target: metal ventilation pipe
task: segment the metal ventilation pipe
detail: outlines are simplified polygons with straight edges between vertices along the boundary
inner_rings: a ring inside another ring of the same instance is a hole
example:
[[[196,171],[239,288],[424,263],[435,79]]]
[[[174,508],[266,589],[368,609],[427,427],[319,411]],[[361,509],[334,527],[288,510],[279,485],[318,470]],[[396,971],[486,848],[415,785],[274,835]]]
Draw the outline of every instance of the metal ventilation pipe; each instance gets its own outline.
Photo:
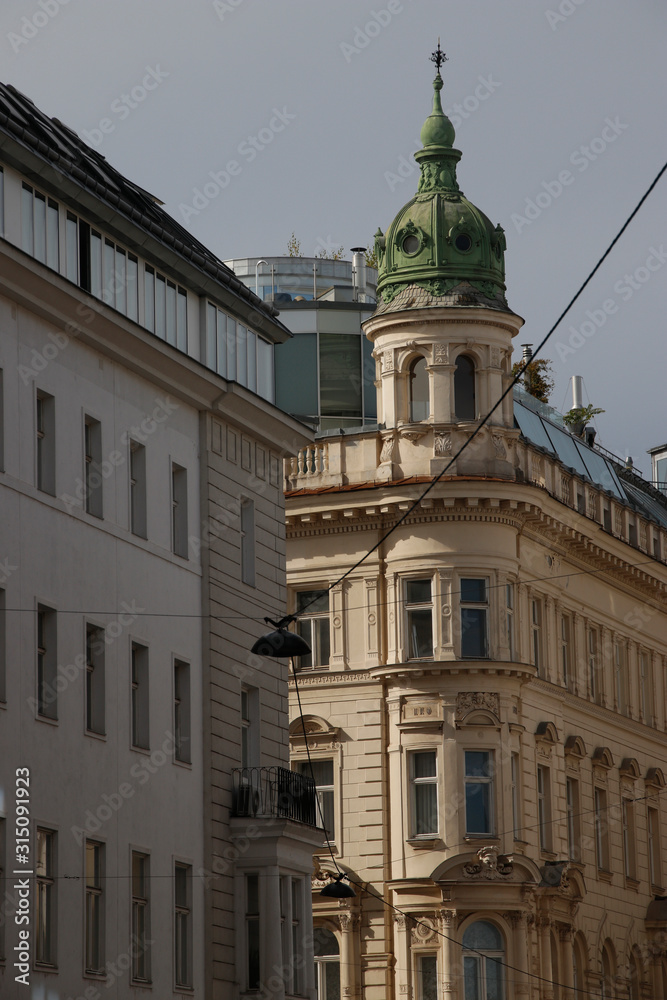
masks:
[[[533,354],[532,349],[532,344],[522,344],[523,351],[522,356],[522,361],[524,364],[529,363],[532,358]]]
[[[352,255],[352,269],[353,301],[366,302],[366,261],[365,256],[366,248],[362,247],[351,248]]]
[[[571,376],[572,392],[572,409],[578,409],[583,407],[583,376]]]

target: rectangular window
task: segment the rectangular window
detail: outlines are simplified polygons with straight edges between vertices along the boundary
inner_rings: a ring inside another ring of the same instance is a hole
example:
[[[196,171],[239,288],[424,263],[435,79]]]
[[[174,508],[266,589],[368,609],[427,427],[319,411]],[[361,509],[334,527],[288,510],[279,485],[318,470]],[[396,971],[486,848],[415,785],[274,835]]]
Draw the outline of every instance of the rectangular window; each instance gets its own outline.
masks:
[[[241,550],[241,578],[243,583],[251,587],[255,587],[255,504],[251,499],[246,498],[241,501],[240,522]]]
[[[192,866],[176,862],[174,873],[174,902],[175,906],[174,925],[175,983],[177,987],[193,988],[192,961]]]
[[[148,649],[144,646],[132,642],[131,653],[131,732],[132,746],[144,749],[149,749],[149,672]]]
[[[614,646],[615,688],[616,698],[616,708],[617,712],[623,715],[628,715],[628,696],[627,673],[626,648],[624,644],[620,641],[615,641]]]
[[[172,549],[175,554],[183,558],[188,558],[188,543],[187,474],[186,469],[172,462],[171,480],[172,502]]]
[[[255,874],[246,874],[245,879],[246,898],[245,915],[246,945],[246,990],[258,990],[260,985],[261,964],[260,959],[260,915],[259,892],[259,876]]]
[[[309,778],[314,776],[319,807],[317,813],[317,827],[325,830],[328,838],[331,842],[335,842],[335,816],[334,763],[333,759],[313,759],[311,776],[311,764],[307,761],[298,762],[296,769],[301,774]]]
[[[515,642],[514,619],[514,584],[506,584],[506,627],[507,641],[509,649],[509,656],[510,660],[514,660],[515,656]]]
[[[488,654],[487,617],[488,608],[487,579],[460,579],[461,635],[461,657],[466,658],[486,658]]]
[[[579,783],[576,779],[568,777],[566,781],[566,811],[568,846],[568,857],[572,860],[578,862],[582,861],[581,848]]]
[[[6,594],[5,590],[0,590],[0,702],[6,702],[6,667],[7,655],[6,632]],[[3,860],[0,856],[0,866]]]
[[[36,400],[36,483],[39,490],[54,496],[56,492],[55,473],[56,468],[55,455],[55,402],[54,397],[37,389]]]
[[[89,416],[85,416],[84,429],[84,469],[85,491],[85,508],[88,513],[101,518],[103,514],[103,479],[101,470],[102,466],[102,446],[101,423],[97,420]]]
[[[132,959],[132,980],[145,983],[150,981],[150,903],[149,897],[150,875],[149,869],[150,860],[148,855],[132,851],[132,945],[131,949]]]
[[[550,773],[549,768],[542,766],[537,767],[537,797],[538,809],[539,843],[541,851],[551,851],[552,847],[551,798]]]
[[[58,244],[59,240],[58,233],[59,210],[57,202],[35,190],[29,184],[23,183],[22,196],[22,249],[27,253],[54,270],[58,270],[59,266]]]
[[[191,732],[190,687],[190,665],[184,661],[174,660],[174,719],[175,755],[176,759],[187,763],[191,762]]]
[[[134,441],[130,441],[130,516],[132,533],[143,538],[147,538],[147,511],[146,466],[146,450],[144,446]]]
[[[573,655],[572,654],[572,633],[573,629],[571,616],[567,615],[561,615],[560,653],[563,682],[564,686],[570,691],[574,691]]]
[[[626,877],[632,879],[636,878],[635,822],[635,805],[633,800],[628,798],[622,798],[622,822],[623,844],[624,872]]]
[[[493,759],[490,751],[464,751],[465,816],[466,822],[466,836],[488,836],[494,833]]]
[[[56,614],[55,610],[39,605],[37,612],[37,698],[38,714],[46,718],[57,719],[57,690],[56,686],[57,668],[57,637]]]
[[[647,808],[647,825],[649,868],[649,873],[651,885],[660,887],[662,890],[662,872],[660,836],[660,821],[659,810],[657,806],[649,805]]]
[[[102,974],[104,970],[104,845],[93,841],[86,841],[85,894],[85,972]]]
[[[417,994],[418,1000],[438,1000],[437,955],[419,955],[417,959]]]
[[[598,869],[605,871],[609,871],[609,854],[608,831],[607,802],[607,794],[605,789],[595,787],[594,792],[594,806],[595,812],[594,816],[595,826],[596,850],[596,860]]]
[[[144,323],[145,327],[162,339],[182,350],[187,349],[187,291],[147,265],[144,270],[145,316]]]
[[[35,874],[36,878],[35,897],[35,961],[41,965],[56,966],[56,930],[57,924],[55,855],[56,833],[48,830],[37,828],[35,839]]]
[[[270,402],[274,402],[274,345],[260,337],[257,337],[257,394],[263,398]]]
[[[641,650],[639,654],[640,680],[640,703],[641,719],[644,723],[649,726],[653,724],[653,683],[651,657],[649,652]]]
[[[105,731],[105,643],[104,638],[105,634],[103,629],[92,625],[86,625],[86,730],[103,735]]]
[[[600,672],[599,651],[599,634],[597,629],[593,628],[588,628],[588,661],[589,693],[591,700],[597,704],[601,704],[602,689]]]
[[[311,653],[300,658],[301,669],[316,666],[325,666],[329,664],[330,658],[330,635],[329,590],[315,590],[313,591],[301,591],[296,593],[297,632],[308,644],[311,649]]]
[[[544,677],[544,668],[542,650],[542,610],[541,601],[537,599],[531,599],[531,662],[536,668],[538,676]]]
[[[520,759],[518,753],[511,753],[511,783],[512,803],[513,825],[514,839],[521,839],[520,806]]]
[[[416,751],[409,754],[409,772],[411,792],[411,838],[430,837],[437,835],[439,830],[438,799],[437,751]]]
[[[66,277],[71,281],[77,284],[79,283],[79,254],[78,223],[77,216],[68,211],[66,217]]]
[[[303,880],[289,876],[282,875],[280,879],[281,929],[281,936],[283,968],[287,971],[285,987],[285,992],[293,995],[302,993],[302,975],[303,961],[301,956],[302,946],[302,902]]]
[[[432,580],[426,579],[405,581],[406,640],[408,659],[433,658],[433,627]]]

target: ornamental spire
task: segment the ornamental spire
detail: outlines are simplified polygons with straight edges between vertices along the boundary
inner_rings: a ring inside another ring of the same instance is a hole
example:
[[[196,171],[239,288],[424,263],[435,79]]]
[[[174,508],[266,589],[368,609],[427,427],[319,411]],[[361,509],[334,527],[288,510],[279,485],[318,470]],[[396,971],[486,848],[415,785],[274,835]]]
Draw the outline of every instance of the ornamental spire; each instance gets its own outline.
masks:
[[[440,66],[446,61],[448,61],[445,53],[441,51],[440,44],[440,39],[438,36],[438,43],[437,50],[430,55],[430,60],[436,64],[438,76],[440,73]]]

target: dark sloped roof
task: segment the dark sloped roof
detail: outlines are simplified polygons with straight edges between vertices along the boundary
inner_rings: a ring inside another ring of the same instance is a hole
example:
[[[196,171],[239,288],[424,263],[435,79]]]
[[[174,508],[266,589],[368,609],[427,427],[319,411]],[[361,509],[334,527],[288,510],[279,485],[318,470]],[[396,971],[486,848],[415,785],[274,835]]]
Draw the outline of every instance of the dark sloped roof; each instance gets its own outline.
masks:
[[[186,260],[207,273],[258,310],[272,317],[273,321],[282,326],[275,318],[279,312],[270,304],[265,304],[216,256],[182,227],[175,219],[162,209],[160,201],[142,188],[130,181],[108,163],[104,156],[84,143],[74,131],[55,118],[50,118],[40,111],[32,101],[12,86],[0,83],[0,129],[111,207],[115,211],[159,240]]]

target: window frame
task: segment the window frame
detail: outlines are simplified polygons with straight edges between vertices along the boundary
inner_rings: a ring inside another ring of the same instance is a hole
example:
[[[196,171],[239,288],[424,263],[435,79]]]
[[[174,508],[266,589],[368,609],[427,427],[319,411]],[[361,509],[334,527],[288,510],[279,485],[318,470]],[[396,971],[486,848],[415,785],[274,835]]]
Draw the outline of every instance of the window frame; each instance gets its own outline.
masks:
[[[129,457],[129,520],[131,533],[140,538],[147,539],[147,488],[146,465],[146,447],[133,439],[128,441]]]
[[[609,837],[608,830],[608,801],[606,788],[596,784],[593,789],[594,807],[594,828],[597,870],[602,872],[609,873],[610,869]]]
[[[35,460],[36,464],[35,479],[36,489],[51,496],[56,496],[56,471],[55,396],[36,387],[35,398]]]
[[[575,862],[582,862],[581,837],[581,793],[579,779],[572,775],[566,775],[566,819],[568,850],[568,858]]]
[[[191,713],[191,666],[189,662],[174,656],[173,661],[173,714],[174,736],[174,759],[181,763],[191,764],[192,760],[191,747],[192,724]]]
[[[411,361],[408,370],[408,420],[412,423],[427,421],[430,416],[430,380],[427,357],[419,356]],[[415,398],[415,389],[420,389],[420,396],[424,395],[425,388],[425,398]],[[419,365],[419,372],[416,371]]]
[[[316,669],[330,666],[331,657],[331,603],[329,587],[325,585],[323,588],[317,588],[310,590],[294,590],[294,602],[297,615],[296,632],[309,644],[312,653],[299,657],[300,669]],[[311,604],[314,608],[321,599],[326,596],[327,600],[327,610],[308,610],[307,606],[303,612],[299,610],[302,603],[300,595],[308,595],[315,599],[310,602],[305,600],[306,605]]]
[[[188,476],[186,467],[171,461],[170,486],[171,520],[171,544],[172,552],[179,557],[185,559],[189,559],[188,516]]]
[[[105,632],[104,628],[86,620],[85,627],[85,652],[86,672],[85,695],[85,730],[87,734],[104,737],[106,733],[105,664],[105,644],[104,640]],[[94,643],[99,647],[93,650]]]
[[[130,980],[132,984],[143,986],[150,985],[152,981],[151,972],[151,908],[150,853],[138,850],[130,850],[131,912],[131,946],[130,950],[131,958]],[[139,864],[140,874],[135,875],[135,861]]]
[[[336,835],[338,812],[336,807],[337,761],[334,756],[315,756],[311,753],[312,767],[312,776],[314,776],[318,806],[316,820],[316,827],[325,831],[329,841],[333,847],[336,843]],[[318,764],[331,764],[331,782],[318,782],[316,768]],[[294,770],[306,777],[311,778],[311,762],[307,759],[294,761]],[[326,823],[328,814],[331,820],[330,825]],[[326,803],[330,804],[328,809]]]
[[[190,991],[194,988],[193,965],[193,902],[192,898],[193,884],[193,869],[192,865],[180,860],[174,860],[174,880],[173,901],[174,913],[173,936],[173,951],[174,959],[173,968],[174,990],[178,992],[185,990]],[[184,872],[184,881],[185,894],[183,899],[179,899],[179,882],[177,872],[180,870]]]
[[[649,885],[663,889],[662,876],[661,822],[659,798],[654,800],[647,799],[647,842],[649,877]]]
[[[35,833],[35,966],[57,969],[57,934],[58,922],[57,899],[57,831],[37,826]],[[45,872],[40,872],[40,851],[39,842],[41,834],[45,835],[47,844]],[[41,916],[43,905],[46,911],[43,922]]]
[[[38,718],[58,722],[58,695],[56,683],[58,675],[57,612],[54,608],[38,602],[36,610],[36,678],[37,684],[36,713]],[[51,698],[47,703],[45,699],[45,694],[50,694]]]
[[[254,588],[256,584],[256,515],[254,498],[242,497],[240,501],[239,526],[240,542],[240,577],[243,584]]]
[[[403,620],[405,632],[405,652],[407,660],[432,660],[435,655],[435,640],[434,617],[435,604],[434,593],[435,588],[433,577],[421,576],[404,577],[402,581],[403,607]],[[418,648],[414,648],[413,640],[415,635],[411,621],[412,614],[422,612],[428,610],[430,614],[430,628],[431,652],[426,655],[421,655]],[[416,600],[412,601],[408,600],[409,586],[416,583],[429,584],[429,600]]]
[[[409,832],[408,839],[413,842],[422,840],[431,841],[438,838],[441,830],[440,809],[440,773],[438,748],[426,745],[422,747],[409,747],[407,767],[409,812]],[[435,800],[433,811],[435,818],[434,830],[418,830],[418,817],[420,810],[418,805],[419,793],[420,788],[435,788]],[[433,774],[418,777],[415,773],[415,764],[417,755],[431,757],[433,761]]]
[[[466,746],[463,750],[464,825],[465,840],[496,838],[497,821],[496,816],[496,799],[495,780],[496,776],[495,759],[495,753],[494,748]],[[468,789],[470,785],[482,786],[488,788],[487,799],[485,806],[490,820],[489,829],[484,831],[477,831],[469,829],[468,807]],[[486,775],[467,775],[467,754],[480,753],[487,755],[486,766],[491,773]]]
[[[538,821],[538,839],[540,853],[553,853],[552,793],[551,786],[551,770],[547,765],[538,764],[536,769],[537,779],[536,789],[537,793]]]
[[[458,577],[459,601],[460,639],[461,646],[460,651],[461,659],[489,659],[490,655],[489,629],[490,609],[490,580],[488,576],[462,576]],[[464,636],[469,629],[464,626],[464,615],[466,611],[476,611],[484,614],[480,619],[484,623],[481,630],[482,646],[482,652],[464,652]],[[463,600],[464,586],[468,583],[482,583],[484,588],[484,601]]]
[[[576,660],[573,654],[574,650],[574,623],[573,616],[567,612],[563,612],[560,616],[560,635],[559,639],[560,655],[560,664],[562,675],[563,685],[569,692],[575,692],[575,682],[574,667]]]
[[[85,912],[84,927],[84,975],[106,976],[105,953],[105,843],[98,841],[86,839],[84,843],[84,873]],[[91,848],[94,857],[93,868],[93,880],[89,882],[89,848]],[[97,959],[96,966],[89,959],[93,954]]]
[[[101,470],[103,461],[102,449],[102,424],[100,420],[89,413],[85,413],[83,425],[84,450],[84,510],[90,515],[102,519],[104,515],[104,477]],[[98,475],[100,481],[96,486],[92,485],[92,474]]]
[[[530,627],[531,639],[530,646],[531,664],[536,667],[537,677],[544,678],[546,676],[544,659],[543,606],[543,599],[532,595],[530,601]]]
[[[146,751],[150,749],[150,668],[149,647],[140,641],[131,640],[130,647],[130,744],[132,749]]]

